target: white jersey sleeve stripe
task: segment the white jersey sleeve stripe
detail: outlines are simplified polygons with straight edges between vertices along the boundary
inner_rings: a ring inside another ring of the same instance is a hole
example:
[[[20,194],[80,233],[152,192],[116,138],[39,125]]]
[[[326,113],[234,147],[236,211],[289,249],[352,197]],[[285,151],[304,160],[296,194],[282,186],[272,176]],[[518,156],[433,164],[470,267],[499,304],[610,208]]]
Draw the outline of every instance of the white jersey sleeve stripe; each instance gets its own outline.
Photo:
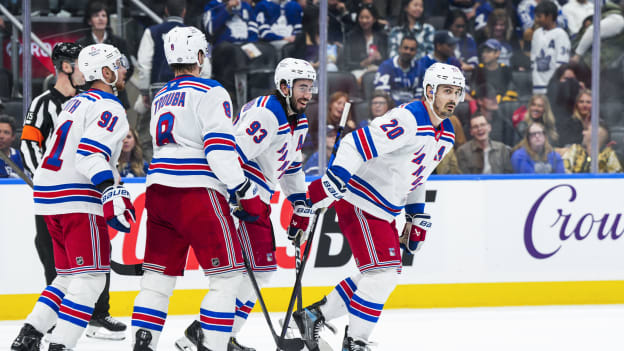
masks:
[[[211,151],[220,150],[231,151],[235,151],[236,146],[235,144],[235,140],[233,136],[225,133],[209,133],[204,136],[204,152],[206,155]]]

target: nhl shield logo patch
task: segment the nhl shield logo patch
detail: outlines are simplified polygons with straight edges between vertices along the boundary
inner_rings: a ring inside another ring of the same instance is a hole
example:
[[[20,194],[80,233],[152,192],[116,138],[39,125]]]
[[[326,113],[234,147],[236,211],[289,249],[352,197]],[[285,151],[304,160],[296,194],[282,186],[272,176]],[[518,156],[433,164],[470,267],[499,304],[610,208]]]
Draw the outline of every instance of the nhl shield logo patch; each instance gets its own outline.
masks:
[[[395,249],[393,248],[389,248],[389,252],[390,256],[395,256]]]
[[[218,267],[220,264],[220,262],[219,258],[212,258],[211,262],[212,262],[213,267]]]
[[[267,253],[267,261],[269,262],[273,262],[273,253]]]
[[[81,256],[77,257],[76,256],[76,261],[77,265],[83,265],[84,263],[83,257],[79,257]]]

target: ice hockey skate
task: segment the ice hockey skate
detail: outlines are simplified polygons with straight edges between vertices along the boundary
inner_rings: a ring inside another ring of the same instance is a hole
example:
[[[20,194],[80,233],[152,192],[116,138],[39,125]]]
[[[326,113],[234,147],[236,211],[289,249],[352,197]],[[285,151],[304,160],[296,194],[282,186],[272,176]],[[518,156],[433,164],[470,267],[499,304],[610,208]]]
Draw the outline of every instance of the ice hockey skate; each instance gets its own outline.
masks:
[[[345,333],[342,346],[342,351],[372,351],[371,346],[375,346],[375,343],[364,340],[357,338],[353,338],[348,336],[348,325],[345,328]]]
[[[152,336],[150,331],[143,329],[139,329],[136,333],[135,342],[134,346],[133,351],[153,351],[149,346],[152,339]]]
[[[10,350],[15,351],[39,351],[43,334],[35,329],[31,324],[24,324],[15,340],[13,342],[11,346]]]
[[[125,332],[127,328],[125,324],[115,319],[109,315],[99,318],[95,319],[93,318],[91,319],[88,326],[86,330],[86,336],[92,338],[110,340],[124,340],[126,336]]]
[[[67,348],[65,345],[53,343],[50,343],[48,350],[49,351],[72,351],[72,349]]]
[[[323,327],[328,327],[331,331],[335,333],[335,328],[325,322],[325,319],[319,307],[327,302],[326,296],[323,299],[307,307],[300,311],[295,311],[293,314],[293,319],[297,325],[308,350],[312,351],[317,350],[321,350],[321,344],[323,344],[324,350],[332,350],[326,342],[320,341],[320,332]]]
[[[175,345],[179,351],[211,351],[202,344],[204,337],[200,322],[195,320],[187,328],[184,333],[184,337],[176,340]],[[229,342],[228,344],[228,351],[230,349]]]

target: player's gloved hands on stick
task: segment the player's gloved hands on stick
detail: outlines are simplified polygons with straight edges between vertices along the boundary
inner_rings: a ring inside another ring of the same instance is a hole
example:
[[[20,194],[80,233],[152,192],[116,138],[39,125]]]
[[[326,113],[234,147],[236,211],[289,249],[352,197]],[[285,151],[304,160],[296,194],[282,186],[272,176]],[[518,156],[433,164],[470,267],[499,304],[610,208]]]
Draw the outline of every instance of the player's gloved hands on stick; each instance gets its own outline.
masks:
[[[260,198],[258,191],[257,186],[248,179],[233,189],[229,190],[230,196],[229,202],[233,209],[233,215],[243,221],[250,222],[256,221],[261,215],[265,215],[268,211],[268,207]]]
[[[288,239],[292,241],[294,245],[300,244],[306,241],[308,236],[308,229],[310,218],[314,215],[314,211],[306,200],[298,200],[293,203],[293,212],[289,226],[287,231],[288,233]]]
[[[308,189],[313,209],[329,207],[334,201],[342,199],[346,190],[346,183],[340,178],[329,168],[326,173],[321,178],[314,181],[309,185]]]
[[[135,209],[130,198],[130,194],[123,185],[110,185],[103,192],[101,199],[103,207],[104,216],[109,226],[119,231],[128,233],[130,230],[130,223],[135,222]]]
[[[419,244],[425,240],[426,234],[431,227],[430,215],[426,214],[406,214],[406,222],[401,235],[399,239],[401,248],[412,254],[420,248]]]

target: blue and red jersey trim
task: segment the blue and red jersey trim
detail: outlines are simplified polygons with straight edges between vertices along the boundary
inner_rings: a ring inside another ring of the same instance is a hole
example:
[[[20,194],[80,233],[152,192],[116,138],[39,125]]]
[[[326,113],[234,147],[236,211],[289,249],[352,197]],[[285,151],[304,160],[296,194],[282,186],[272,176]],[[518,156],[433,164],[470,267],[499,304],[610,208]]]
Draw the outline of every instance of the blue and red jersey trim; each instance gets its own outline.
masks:
[[[156,173],[179,176],[195,176],[193,175],[207,176],[217,178],[210,168],[206,159],[200,158],[185,159],[167,158],[156,158],[151,161],[147,174],[149,175]]]
[[[73,183],[69,184],[65,184],[46,186],[35,185],[33,188],[34,203],[45,204],[54,204],[77,201],[101,204],[101,194],[94,185],[77,183]]]
[[[230,151],[234,151],[236,148],[235,139],[232,135],[224,133],[208,133],[203,137],[204,143],[204,153],[207,155],[209,152],[217,150]]]
[[[93,154],[100,153],[105,157],[106,161],[109,161],[112,153],[110,148],[103,144],[95,140],[87,138],[81,138],[76,152],[81,155],[85,156],[89,156]]]
[[[396,216],[400,214],[404,206],[396,206],[391,203],[386,199],[377,191],[369,184],[361,178],[353,174],[347,185],[348,189],[354,194],[372,203],[378,207],[391,215]]]
[[[361,128],[353,132],[352,133],[355,144],[358,151],[362,157],[365,162],[373,158],[378,156],[378,154],[370,133],[369,126]]]

